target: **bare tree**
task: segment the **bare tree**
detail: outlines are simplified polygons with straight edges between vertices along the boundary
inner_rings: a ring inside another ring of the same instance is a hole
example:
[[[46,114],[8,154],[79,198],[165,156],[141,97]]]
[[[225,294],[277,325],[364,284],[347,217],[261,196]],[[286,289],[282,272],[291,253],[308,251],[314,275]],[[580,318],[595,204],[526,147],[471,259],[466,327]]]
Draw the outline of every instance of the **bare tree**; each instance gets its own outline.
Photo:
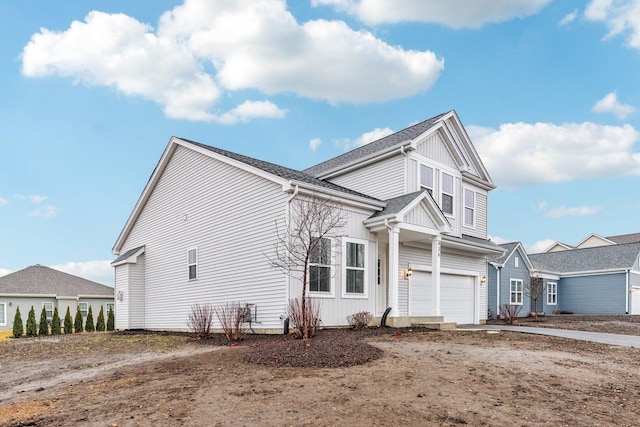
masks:
[[[291,210],[290,217],[283,222],[277,224],[277,236],[274,255],[268,257],[270,263],[273,268],[280,270],[291,277],[302,281],[301,312],[302,337],[304,344],[308,346],[309,334],[309,323],[307,305],[307,289],[312,281],[316,285],[328,279],[331,261],[331,239],[339,239],[339,233],[346,223],[346,218],[341,207],[330,199],[315,196],[296,198],[291,202]],[[315,265],[310,269],[310,263]]]
[[[529,281],[524,283],[523,289],[523,293],[530,298],[533,302],[533,311],[535,319],[537,320],[538,310],[538,301],[544,294],[546,287],[542,278],[537,274],[535,274],[530,277]]]

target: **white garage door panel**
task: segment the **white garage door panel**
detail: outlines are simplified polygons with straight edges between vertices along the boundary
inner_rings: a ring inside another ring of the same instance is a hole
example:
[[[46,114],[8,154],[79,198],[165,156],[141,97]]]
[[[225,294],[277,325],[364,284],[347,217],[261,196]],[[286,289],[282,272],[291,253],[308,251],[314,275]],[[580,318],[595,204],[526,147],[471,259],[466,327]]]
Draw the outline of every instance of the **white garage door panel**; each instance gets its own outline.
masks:
[[[476,278],[469,276],[441,275],[441,311],[445,322],[456,322],[459,324],[470,324],[474,323],[475,303],[474,282]]]

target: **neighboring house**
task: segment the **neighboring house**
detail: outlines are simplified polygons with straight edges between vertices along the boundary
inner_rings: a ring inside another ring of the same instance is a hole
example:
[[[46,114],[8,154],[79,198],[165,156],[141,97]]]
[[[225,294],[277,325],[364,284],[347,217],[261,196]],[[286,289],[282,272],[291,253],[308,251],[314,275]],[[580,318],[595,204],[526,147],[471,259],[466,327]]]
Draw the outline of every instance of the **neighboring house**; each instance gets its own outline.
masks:
[[[602,245],[527,255],[520,243],[512,243],[501,245],[507,252],[506,256],[490,258],[488,275],[489,285],[489,306],[492,318],[496,316],[495,307],[503,304],[522,304],[520,315],[525,316],[532,310],[531,301],[524,297],[521,303],[517,294],[517,284],[520,279],[526,284],[527,277],[541,277],[545,288],[537,311],[549,314],[556,312],[570,312],[576,314],[640,314],[640,242],[630,243],[617,243],[608,237],[614,243]],[[520,268],[515,268],[515,258],[528,259]],[[634,239],[629,236],[617,240]]]
[[[603,237],[595,233],[591,233],[577,244],[576,246],[573,246],[559,242],[552,244],[548,249],[544,251],[545,253],[552,252],[557,252],[567,250],[580,249],[594,247],[607,246],[619,244],[640,242],[640,233],[636,233]]]
[[[253,308],[253,330],[281,333],[289,300],[301,294],[301,283],[272,268],[267,257],[274,252],[278,223],[290,218],[292,200],[313,197],[329,198],[341,207],[347,221],[341,241],[326,241],[333,251],[321,264],[315,263],[309,268],[323,268],[331,271],[307,293],[321,304],[321,318],[324,326],[347,325],[347,315],[366,310],[379,317],[390,307],[387,325],[400,326],[426,320],[465,323],[482,323],[487,315],[486,255],[502,253],[502,249],[487,239],[488,192],[495,187],[456,113],[452,110],[300,172],[291,169],[177,137],[171,138],[113,248],[116,283],[116,329],[187,329],[187,319],[194,303],[222,304],[228,302],[249,303]],[[346,251],[363,254],[357,265],[347,264]],[[351,283],[357,275],[363,282]],[[350,274],[354,268],[363,273]]]
[[[16,310],[19,306],[24,325],[26,322],[28,313],[33,305],[36,316],[36,321],[39,322],[41,311],[45,307],[48,320],[52,318],[55,307],[57,307],[61,320],[65,315],[68,306],[74,317],[78,306],[85,318],[91,306],[95,321],[101,307],[105,308],[105,317],[110,307],[114,308],[114,288],[97,283],[89,280],[40,265],[34,265],[13,273],[0,277],[0,330],[12,329]]]

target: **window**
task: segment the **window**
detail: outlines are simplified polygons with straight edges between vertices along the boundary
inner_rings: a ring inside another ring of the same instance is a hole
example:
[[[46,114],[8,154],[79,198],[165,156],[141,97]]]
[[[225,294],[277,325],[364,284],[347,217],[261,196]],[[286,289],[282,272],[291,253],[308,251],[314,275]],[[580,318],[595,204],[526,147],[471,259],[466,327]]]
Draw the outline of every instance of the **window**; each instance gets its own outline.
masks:
[[[7,316],[6,303],[2,302],[1,304],[0,302],[0,325],[4,326],[7,325]]]
[[[113,310],[113,311],[115,315],[115,304],[110,302],[106,302],[108,303],[105,303],[105,316],[108,316],[109,312],[109,310]]]
[[[198,273],[197,265],[198,259],[197,248],[193,248],[188,250],[188,279],[193,280],[197,279]]]
[[[420,164],[420,186],[422,190],[428,190],[429,194],[433,194],[433,168]]]
[[[314,241],[315,244],[312,250],[309,262],[309,291],[314,292],[331,292],[331,240],[327,238],[316,238]]]
[[[553,282],[549,282],[547,285],[547,304],[550,305],[557,305],[557,283]]]
[[[454,181],[453,176],[446,173],[442,173],[442,184],[441,207],[442,211],[446,214],[453,215],[453,201],[454,185]]]
[[[88,313],[88,303],[86,302],[79,302],[78,305],[79,308],[82,316],[84,318],[86,318]]]
[[[522,305],[523,301],[523,281],[520,279],[510,279],[510,304]]]
[[[471,190],[465,188],[464,195],[464,226],[475,226],[475,193]]]
[[[520,258],[516,257],[514,259],[514,267],[517,268],[519,267],[519,259]]]
[[[53,316],[54,307],[53,302],[43,302],[42,305],[46,312],[46,317],[49,322],[50,322]]]
[[[355,294],[365,294],[365,259],[366,257],[365,244],[351,241],[347,241],[345,249],[346,256],[345,259],[345,269],[346,273],[345,282],[345,289],[346,293]]]

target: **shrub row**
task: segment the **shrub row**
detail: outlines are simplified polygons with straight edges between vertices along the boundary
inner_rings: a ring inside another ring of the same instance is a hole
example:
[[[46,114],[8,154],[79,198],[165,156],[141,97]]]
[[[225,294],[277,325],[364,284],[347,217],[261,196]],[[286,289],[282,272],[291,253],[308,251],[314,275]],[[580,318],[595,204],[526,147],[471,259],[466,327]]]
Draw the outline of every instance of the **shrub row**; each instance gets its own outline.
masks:
[[[108,314],[106,324],[102,306],[98,315],[97,321],[94,326],[93,315],[91,305],[89,308],[86,320],[83,324],[83,319],[79,306],[76,311],[75,319],[73,319],[68,306],[62,325],[57,306],[55,307],[51,321],[50,330],[44,306],[41,312],[39,323],[36,323],[36,317],[33,305],[28,314],[25,331],[24,326],[19,307],[17,306],[13,324],[13,338],[19,338],[25,335],[28,337],[35,336],[54,335],[58,335],[62,333],[69,334],[74,332],[115,331],[115,320],[113,311],[110,307]]]

